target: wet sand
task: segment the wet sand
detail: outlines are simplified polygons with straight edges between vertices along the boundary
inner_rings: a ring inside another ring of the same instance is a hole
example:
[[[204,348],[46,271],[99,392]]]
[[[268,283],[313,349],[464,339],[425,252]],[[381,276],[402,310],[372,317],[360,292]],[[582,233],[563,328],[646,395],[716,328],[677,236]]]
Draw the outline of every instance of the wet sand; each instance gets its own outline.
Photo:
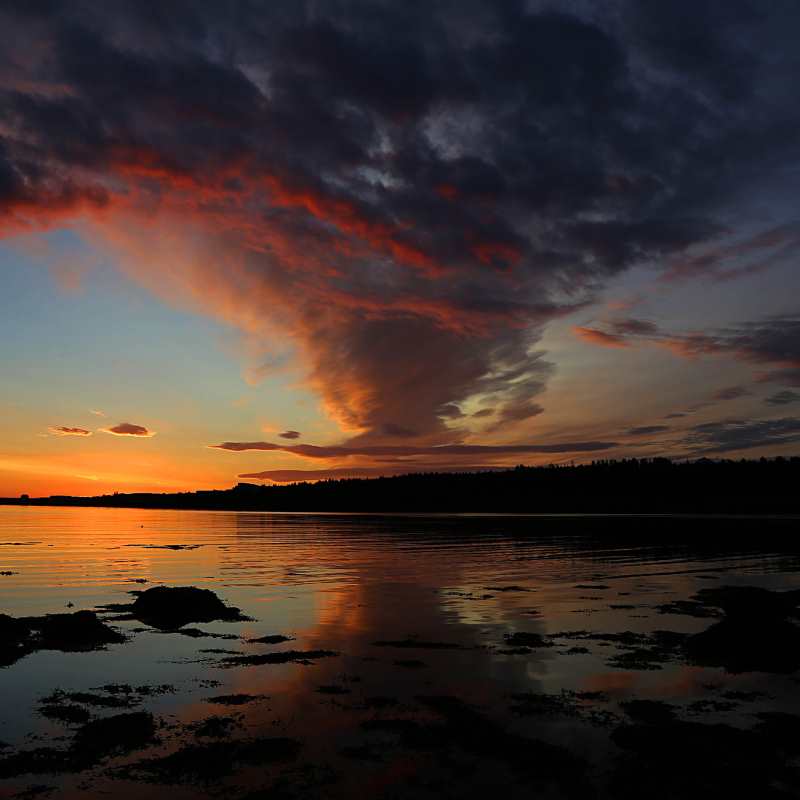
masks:
[[[798,689],[798,554],[793,534],[797,521],[618,518],[389,517],[12,508],[0,510],[0,644],[3,711],[0,720],[0,797],[233,797],[531,797],[795,797],[800,793],[800,693]],[[194,587],[205,592],[172,594],[161,587]]]

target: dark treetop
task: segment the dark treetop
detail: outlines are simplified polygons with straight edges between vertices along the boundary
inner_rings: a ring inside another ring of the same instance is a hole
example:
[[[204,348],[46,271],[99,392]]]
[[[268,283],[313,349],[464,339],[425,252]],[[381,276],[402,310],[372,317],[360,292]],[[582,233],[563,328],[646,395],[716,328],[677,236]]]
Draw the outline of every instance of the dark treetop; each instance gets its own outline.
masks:
[[[673,462],[668,459],[597,461],[584,465],[528,467],[520,466],[504,471],[467,473],[424,473],[373,479],[350,479],[267,486],[242,483],[228,490],[162,494],[149,493],[104,495],[96,497],[5,498],[1,504],[156,508],[173,509],[373,512],[607,513],[738,513],[783,514],[800,513],[800,457],[753,460]]]

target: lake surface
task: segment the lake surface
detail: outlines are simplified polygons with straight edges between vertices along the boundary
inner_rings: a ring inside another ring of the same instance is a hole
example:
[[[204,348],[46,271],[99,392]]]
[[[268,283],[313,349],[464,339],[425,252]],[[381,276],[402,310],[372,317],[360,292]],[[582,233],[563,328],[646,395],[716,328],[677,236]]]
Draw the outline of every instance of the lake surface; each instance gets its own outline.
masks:
[[[763,630],[756,616],[742,630],[742,658],[754,657],[757,669],[728,659],[687,657],[686,637],[719,624],[724,612],[711,603],[691,601],[698,592],[724,586],[800,589],[798,520],[670,517],[384,516],[0,507],[0,572],[0,612],[19,618],[131,603],[135,592],[159,585],[209,588],[250,620],[191,624],[167,632],[111,611],[99,614],[128,640],[86,653],[39,649],[0,669],[0,797],[125,797],[480,797],[498,792],[506,797],[710,797],[729,786],[767,797],[799,796],[800,700],[795,663],[760,665],[746,634]],[[155,733],[77,762],[61,762],[52,754],[77,752],[84,724],[122,714],[152,714]],[[292,651],[286,663],[248,663],[241,658]],[[271,644],[247,641],[278,633],[291,639]]]

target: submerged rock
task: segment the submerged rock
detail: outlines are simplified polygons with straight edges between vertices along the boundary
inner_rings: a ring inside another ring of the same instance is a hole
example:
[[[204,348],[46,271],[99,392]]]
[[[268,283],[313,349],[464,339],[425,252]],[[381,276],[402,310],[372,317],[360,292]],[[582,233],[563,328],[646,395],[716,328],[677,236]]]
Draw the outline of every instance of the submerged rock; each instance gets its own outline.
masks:
[[[543,648],[552,647],[553,643],[537,633],[518,631],[511,634],[505,634],[506,643],[510,646],[516,647],[537,648]]]
[[[109,755],[125,753],[146,747],[155,740],[155,724],[153,716],[149,712],[137,711],[94,720],[79,728],[71,749],[80,758],[90,762],[95,762]]]
[[[320,658],[339,656],[338,652],[326,650],[316,650],[302,651],[289,650],[256,655],[249,655],[225,658],[220,662],[220,666],[258,666],[272,664],[298,663],[307,665]]]
[[[95,766],[107,757],[125,754],[146,747],[155,742],[155,722],[152,715],[146,712],[131,712],[88,722],[79,729],[68,748],[41,747],[29,750],[22,750],[0,759],[0,778],[10,778],[28,774],[51,774],[80,772]]]
[[[7,615],[0,615],[0,666],[8,666],[28,654],[40,650],[59,650],[67,652],[83,651],[99,649],[108,644],[119,643],[126,641],[124,636],[104,623],[91,611],[79,611],[74,613],[54,614],[37,617],[14,618]]]
[[[123,768],[118,772],[121,776],[168,784],[204,784],[218,781],[235,773],[243,767],[258,767],[278,762],[288,761],[297,757],[301,748],[300,742],[284,737],[264,737],[253,739],[215,742],[208,744],[186,746],[164,757],[148,759]]]
[[[289,641],[293,641],[294,637],[278,634],[268,635],[260,637],[246,640],[250,643],[268,644],[268,645],[284,643]]]
[[[382,640],[372,642],[373,646],[395,648],[438,650],[451,650],[462,649],[462,646],[456,643],[420,640],[415,638],[409,638],[401,640]]]
[[[628,755],[620,760],[611,779],[610,796],[617,798],[640,798],[644,796],[658,800],[680,798],[690,800],[714,797],[742,797],[777,798],[796,796],[777,789],[790,774],[783,756],[766,737],[753,730],[745,730],[722,724],[705,724],[672,719],[667,714],[649,715],[650,721],[623,725],[612,733],[612,741]]]
[[[206,702],[230,706],[241,705],[255,701],[269,699],[267,695],[253,695],[242,693],[238,694],[220,695],[206,698]]]

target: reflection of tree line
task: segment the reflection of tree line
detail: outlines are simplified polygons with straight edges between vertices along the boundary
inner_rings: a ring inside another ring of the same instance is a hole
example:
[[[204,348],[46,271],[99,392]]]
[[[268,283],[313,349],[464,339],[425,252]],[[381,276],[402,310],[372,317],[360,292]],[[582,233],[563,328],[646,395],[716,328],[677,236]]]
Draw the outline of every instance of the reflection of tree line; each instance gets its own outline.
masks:
[[[423,473],[373,479],[345,479],[277,486],[241,484],[229,490],[166,494],[116,494],[90,498],[61,496],[33,499],[8,499],[1,502],[58,505],[240,510],[434,512],[603,513],[792,513],[800,510],[796,488],[800,474],[800,457],[753,460],[674,462],[667,459],[629,459],[617,461],[597,461],[584,465],[529,467],[520,466],[503,472],[454,473]]]

